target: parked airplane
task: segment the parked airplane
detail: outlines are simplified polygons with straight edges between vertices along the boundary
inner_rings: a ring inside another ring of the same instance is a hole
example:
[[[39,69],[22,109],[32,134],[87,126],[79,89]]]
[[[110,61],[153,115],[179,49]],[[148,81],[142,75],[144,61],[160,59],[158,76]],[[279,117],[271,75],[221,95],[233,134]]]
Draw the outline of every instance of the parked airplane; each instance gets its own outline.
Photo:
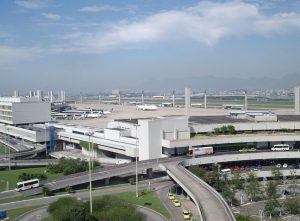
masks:
[[[157,106],[153,105],[137,105],[137,110],[149,111],[153,111],[158,109]]]

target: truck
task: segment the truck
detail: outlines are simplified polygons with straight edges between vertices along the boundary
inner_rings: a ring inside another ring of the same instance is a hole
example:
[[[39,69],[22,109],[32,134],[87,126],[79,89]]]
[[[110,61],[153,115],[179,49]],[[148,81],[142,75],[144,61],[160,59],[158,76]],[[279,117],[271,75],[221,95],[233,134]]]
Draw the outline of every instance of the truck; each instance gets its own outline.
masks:
[[[213,147],[211,146],[207,146],[205,147],[192,147],[189,151],[188,156],[196,157],[199,156],[204,155],[208,155],[213,154]]]
[[[0,219],[3,219],[7,218],[7,211],[0,211]]]

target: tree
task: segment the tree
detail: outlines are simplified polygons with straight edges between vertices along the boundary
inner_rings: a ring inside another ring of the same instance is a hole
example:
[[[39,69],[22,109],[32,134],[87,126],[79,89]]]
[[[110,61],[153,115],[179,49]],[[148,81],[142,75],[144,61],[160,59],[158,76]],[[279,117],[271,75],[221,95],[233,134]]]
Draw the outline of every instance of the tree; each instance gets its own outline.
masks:
[[[223,190],[222,194],[226,201],[232,206],[233,203],[235,199],[235,191],[228,185],[226,185]]]
[[[250,216],[239,214],[237,214],[235,215],[236,221],[255,221],[255,219]]]
[[[280,206],[279,202],[275,199],[270,199],[272,200],[268,200],[265,204],[264,211],[268,214],[269,214],[271,220],[272,216],[276,215],[276,208],[277,210]]]
[[[189,167],[189,170],[194,174],[205,181],[206,179],[206,177],[207,171],[203,168],[197,165],[193,165]]]
[[[47,186],[43,186],[42,191],[44,196],[49,196],[51,192],[49,188]]]
[[[68,193],[73,193],[74,192],[72,187],[68,185],[68,186],[65,187],[65,191]]]
[[[297,181],[297,177],[294,171],[290,171],[291,175],[288,187],[291,193],[295,196],[299,189],[298,183]]]
[[[271,170],[273,180],[279,185],[281,180],[282,175],[283,176],[279,169],[280,168],[275,167],[274,166]]]
[[[256,176],[256,175],[251,172],[248,176],[248,181],[245,187],[245,191],[248,196],[249,197],[251,201],[256,200],[261,194],[261,188]]]
[[[277,197],[277,193],[278,185],[275,181],[271,181],[269,182],[268,182],[265,190],[266,196],[268,200],[272,199],[276,199]]]
[[[65,214],[69,212],[72,208],[73,208],[80,204],[79,203],[75,198],[69,197],[63,197],[54,202],[50,204],[47,210],[52,217],[56,220],[61,220],[62,218],[66,219],[65,216]]]
[[[288,197],[285,201],[284,200],[283,206],[289,213],[294,214],[299,214],[300,212],[300,204],[299,199],[295,198]]]
[[[241,175],[241,172],[239,171],[235,171],[231,174],[233,174],[233,176],[230,182],[234,189],[239,189],[239,190],[243,189],[244,185],[244,180]]]

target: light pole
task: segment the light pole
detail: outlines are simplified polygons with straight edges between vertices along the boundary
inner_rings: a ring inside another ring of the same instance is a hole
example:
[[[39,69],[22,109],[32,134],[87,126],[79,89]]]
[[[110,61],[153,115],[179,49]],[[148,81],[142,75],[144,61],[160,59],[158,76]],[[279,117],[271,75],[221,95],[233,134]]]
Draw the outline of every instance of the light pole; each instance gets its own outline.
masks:
[[[136,195],[137,199],[139,195],[138,192],[138,139],[137,132],[139,124],[135,124],[136,130]]]
[[[6,141],[6,145],[9,152],[9,159],[8,157],[9,163],[9,170],[11,170],[11,166],[10,153],[10,147],[8,145],[8,138],[9,134],[8,136],[9,130],[10,129],[6,127],[7,133],[6,139],[7,137]]]
[[[47,142],[46,139],[47,141],[46,136],[47,128],[45,123],[44,137],[45,147],[46,159],[47,157],[48,152],[47,149]]]
[[[90,203],[90,213],[91,215],[93,211],[92,206],[92,188],[91,173],[91,147],[90,138],[93,134],[93,133],[91,130],[90,132],[86,132],[85,135],[87,135],[89,138],[89,162],[88,160],[89,164],[89,187]]]

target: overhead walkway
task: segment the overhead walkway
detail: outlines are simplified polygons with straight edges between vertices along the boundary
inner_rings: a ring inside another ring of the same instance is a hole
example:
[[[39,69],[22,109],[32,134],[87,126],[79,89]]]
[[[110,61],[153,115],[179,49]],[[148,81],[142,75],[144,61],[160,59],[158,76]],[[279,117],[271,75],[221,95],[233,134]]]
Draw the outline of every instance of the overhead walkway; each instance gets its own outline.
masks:
[[[234,221],[235,219],[233,214],[230,208],[221,196],[211,187],[203,181],[189,173],[185,168],[178,164],[178,162],[173,162],[171,163],[167,163],[163,164],[168,174],[175,182],[181,186],[194,202],[198,208],[199,216],[199,220],[204,221],[214,221],[218,220],[227,221]]]
[[[14,158],[18,157],[35,155],[46,150],[44,145],[31,143],[25,142],[14,138],[10,138],[9,141],[4,137],[0,135],[0,143],[5,144],[3,145],[7,146],[15,151],[16,152],[12,152],[4,154],[0,154],[0,162],[2,158],[3,159],[7,159],[10,157],[11,159]]]
[[[272,160],[281,159],[299,159],[300,157],[300,151],[296,150],[292,150],[294,151],[261,151],[245,153],[234,152],[228,153],[228,152],[216,155],[201,156],[197,158],[192,158],[188,160],[183,161],[183,166],[197,165],[210,164],[226,162],[233,162],[244,161],[259,160],[274,159]]]
[[[10,162],[10,166],[13,167],[21,167],[38,166],[46,166],[50,164],[57,164],[58,162],[58,160],[56,159],[44,159],[42,160],[11,160]],[[9,166],[9,162],[5,161],[0,161],[0,167],[7,167]]]

